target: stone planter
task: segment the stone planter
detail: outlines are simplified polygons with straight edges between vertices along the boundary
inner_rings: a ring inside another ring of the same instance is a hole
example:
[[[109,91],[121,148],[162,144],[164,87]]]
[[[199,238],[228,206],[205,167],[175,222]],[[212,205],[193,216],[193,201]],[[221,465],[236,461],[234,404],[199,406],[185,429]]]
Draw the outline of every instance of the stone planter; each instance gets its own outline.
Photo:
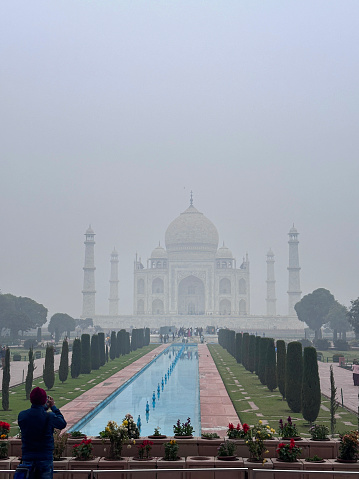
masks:
[[[97,437],[93,437],[95,438],[91,438],[93,447],[93,456],[98,457],[105,457],[108,455],[110,448],[110,440],[108,439],[104,439]]]
[[[148,472],[146,474],[133,472],[134,473],[127,473],[127,479],[143,479],[144,477],[147,479],[156,479],[156,474],[155,470],[157,461],[155,457],[150,458],[141,460],[137,458],[131,457],[128,460],[128,470],[135,469],[148,469]],[[154,470],[153,472],[150,470]]]
[[[5,470],[14,469],[11,467],[11,463],[17,458],[13,456],[11,457],[10,455],[10,457],[2,459],[0,459],[0,479],[9,479],[10,475],[10,473],[5,473],[1,472],[1,470]]]
[[[214,456],[190,456],[186,458],[186,466],[188,469],[203,468],[214,468],[215,460]],[[214,479],[214,471],[199,471],[195,472],[186,474],[187,478],[185,479]]]
[[[303,464],[303,470],[324,471],[334,470],[333,469],[334,467],[332,462],[328,459],[324,459],[323,462],[308,462],[304,460],[300,460]],[[311,474],[307,474],[303,473],[303,479],[313,479],[313,475]],[[328,479],[333,479],[333,475],[327,474],[329,475],[322,476],[323,478]]]
[[[98,457],[88,460],[78,460],[72,457],[69,461],[68,466],[69,469],[78,470],[86,470],[97,469],[98,467],[98,463],[100,458]],[[70,479],[88,479],[88,474],[90,473],[85,472],[84,473],[70,474],[68,474],[67,478]]]
[[[179,447],[178,454],[182,457],[195,456],[199,455],[198,448],[198,438],[189,438],[187,439],[182,436],[181,440],[180,438],[174,437],[174,439],[177,443]],[[168,440],[164,442],[169,442],[169,438]],[[162,455],[163,457],[164,453],[164,451]]]
[[[253,469],[258,469],[256,470],[265,469],[273,469],[273,464],[270,458],[265,460],[267,461],[263,464],[262,462],[253,462],[248,459],[250,458],[243,458],[243,466],[248,469],[248,479],[252,479],[253,477]],[[260,472],[257,472],[255,478],[258,479],[273,479],[274,476],[272,474],[266,473],[261,474]],[[282,479],[286,479],[284,478],[282,477]],[[248,450],[247,453],[248,455]]]
[[[338,456],[338,451],[339,441],[332,440],[326,441],[315,441],[310,439],[308,440],[309,446],[309,456],[306,457],[312,457],[316,455],[325,459],[332,459]]]
[[[310,440],[305,438],[301,438],[300,440],[295,440],[295,445],[301,448],[302,450],[301,455],[299,456],[300,460],[301,458],[306,459],[304,458],[310,457]],[[289,444],[290,442],[290,438],[289,440],[285,439],[287,440],[280,440],[279,443]],[[278,454],[276,452],[275,457],[278,458]]]
[[[186,462],[185,457],[180,457],[175,461],[168,461],[163,458],[157,458],[157,469],[186,469]],[[162,472],[157,475],[157,479],[186,479],[186,475],[180,471],[168,471],[166,472]]]
[[[273,469],[296,470],[298,471],[298,474],[292,473],[289,475],[295,479],[302,479],[303,462],[301,460],[293,461],[295,462],[290,462],[282,461],[276,458],[273,458],[272,461],[273,465]],[[274,479],[282,479],[286,476],[282,473],[279,473],[275,474],[274,472]]]
[[[276,457],[276,450],[278,446],[279,443],[282,442],[277,439],[272,439],[268,440],[265,440],[264,443],[265,446],[268,451],[268,453],[265,453],[264,456],[265,457],[267,458]]]
[[[153,442],[152,448],[151,451],[151,456],[158,457],[163,457],[164,455],[164,444],[168,442],[169,442],[170,439],[163,435],[163,437],[150,436],[142,438],[144,440],[148,439],[149,440]],[[137,446],[132,446],[132,452],[133,452],[132,456],[136,455],[135,454],[133,448],[136,448],[136,447]],[[137,449],[136,449],[136,453],[137,453]],[[137,440],[136,443],[137,445]]]
[[[104,458],[106,457],[101,457],[98,463],[98,470],[128,470],[128,458],[123,458],[115,460],[111,460]],[[126,479],[126,473],[115,472],[111,473],[105,473],[98,475],[99,479]]]
[[[67,457],[64,457],[59,460],[54,460],[53,462],[53,466],[54,470],[59,471],[64,470],[68,470],[69,466],[69,462],[71,458]],[[61,479],[67,479],[67,474],[60,473],[56,473],[55,476],[56,478]]]
[[[199,440],[198,438],[198,455],[205,456],[217,456],[218,450],[219,445],[224,442],[224,440],[219,438],[213,439],[204,439],[200,438]]]
[[[215,468],[226,468],[243,467],[243,459],[237,457],[233,460],[219,459],[217,456],[215,459]],[[241,471],[215,471],[215,479],[245,479],[245,471],[243,470]]]
[[[247,445],[246,444],[244,439],[228,439],[230,440],[234,440],[236,444],[236,453],[238,457],[248,457],[249,455],[249,450]],[[223,442],[225,441],[220,441]]]
[[[330,479],[353,479],[353,474],[347,474],[349,475],[344,474],[338,475],[335,474],[335,471],[358,471],[359,469],[359,464],[358,462],[352,463],[346,463],[338,462],[337,459],[329,459],[329,463],[330,461],[333,465],[333,468],[334,472],[333,477],[330,477]]]
[[[9,456],[16,456],[21,457],[22,453],[22,443],[21,439],[17,438],[11,438],[9,441]]]

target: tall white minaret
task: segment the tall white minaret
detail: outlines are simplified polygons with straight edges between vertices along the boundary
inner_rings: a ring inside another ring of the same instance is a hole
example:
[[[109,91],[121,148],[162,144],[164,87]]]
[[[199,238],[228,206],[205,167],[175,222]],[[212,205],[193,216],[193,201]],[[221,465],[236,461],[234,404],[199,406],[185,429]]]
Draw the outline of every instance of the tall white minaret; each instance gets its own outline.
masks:
[[[111,258],[110,263],[111,263],[110,284],[109,309],[109,316],[118,316],[118,304],[119,300],[118,293],[119,282],[118,277],[118,265],[119,261],[118,258],[118,254],[115,247],[111,254]]]
[[[267,309],[267,316],[276,316],[276,300],[275,285],[276,281],[275,280],[274,263],[275,263],[273,250],[269,249],[267,256],[267,281],[266,279],[267,286],[267,294],[266,303]]]
[[[95,286],[95,276],[94,255],[94,250],[95,242],[94,238],[95,234],[90,225],[85,234],[85,261],[83,269],[84,271],[84,280],[82,293],[83,295],[83,303],[82,318],[93,318],[95,315],[95,297],[96,293]]]
[[[300,301],[301,297],[300,282],[300,268],[299,264],[298,243],[299,245],[298,237],[298,233],[293,223],[293,226],[288,233],[289,237],[289,265],[287,269],[289,273],[288,294],[288,316],[296,316],[296,313],[294,307],[296,303]]]

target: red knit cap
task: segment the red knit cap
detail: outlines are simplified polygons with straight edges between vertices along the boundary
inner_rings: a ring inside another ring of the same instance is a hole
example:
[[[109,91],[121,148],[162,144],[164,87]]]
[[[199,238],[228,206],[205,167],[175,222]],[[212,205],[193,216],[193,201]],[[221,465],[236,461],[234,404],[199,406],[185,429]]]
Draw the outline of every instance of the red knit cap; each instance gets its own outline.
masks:
[[[36,387],[31,391],[30,396],[30,400],[32,404],[37,405],[43,405],[46,403],[47,399],[47,394],[45,390],[39,387]]]

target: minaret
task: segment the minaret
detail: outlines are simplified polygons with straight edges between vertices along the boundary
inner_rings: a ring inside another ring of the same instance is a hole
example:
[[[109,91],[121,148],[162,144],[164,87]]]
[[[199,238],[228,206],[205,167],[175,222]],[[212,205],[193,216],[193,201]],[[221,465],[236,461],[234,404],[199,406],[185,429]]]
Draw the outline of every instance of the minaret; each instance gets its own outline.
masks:
[[[289,273],[288,294],[288,316],[296,316],[296,313],[294,307],[296,303],[300,301],[301,297],[300,282],[300,269],[299,264],[298,243],[299,245],[298,237],[298,233],[293,223],[293,226],[288,234],[289,238],[288,245],[289,243],[289,267],[287,268]]]
[[[118,258],[118,254],[115,247],[111,254],[111,258],[110,263],[111,263],[110,284],[109,309],[109,316],[118,316],[118,300],[119,302],[118,293],[118,287],[119,283],[118,276],[118,265],[119,261]]]
[[[95,296],[96,292],[95,287],[95,276],[94,255],[94,248],[95,242],[94,238],[95,234],[90,225],[85,234],[85,261],[83,269],[84,271],[83,296],[83,305],[82,318],[93,318],[95,315]]]
[[[276,281],[275,280],[274,263],[275,263],[273,250],[269,249],[266,262],[267,262],[267,296],[266,300],[267,306],[267,316],[276,316],[276,300],[275,285]]]

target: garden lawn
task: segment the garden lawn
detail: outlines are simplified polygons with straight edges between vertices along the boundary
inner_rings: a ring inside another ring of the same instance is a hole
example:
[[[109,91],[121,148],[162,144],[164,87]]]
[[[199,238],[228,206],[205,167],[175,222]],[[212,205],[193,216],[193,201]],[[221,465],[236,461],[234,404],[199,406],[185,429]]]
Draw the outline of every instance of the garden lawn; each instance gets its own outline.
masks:
[[[281,418],[285,423],[288,416],[292,417],[296,424],[299,432],[303,437],[311,437],[308,431],[310,426],[303,418],[301,414],[292,413],[287,404],[277,389],[272,392],[265,386],[261,384],[258,378],[255,374],[248,371],[240,364],[223,348],[219,345],[208,345],[209,349],[235,408],[238,415],[242,423],[254,424],[261,420],[266,424],[275,429],[278,435],[278,422]],[[357,416],[343,408],[339,407],[336,414],[336,432],[342,432],[357,428],[358,424]],[[330,428],[330,400],[322,396],[321,408],[316,423],[326,425]]]
[[[98,370],[94,370],[89,374],[82,374],[76,379],[71,378],[70,370],[67,381],[63,383],[59,381],[57,371],[55,374],[55,386],[47,393],[54,397],[56,406],[60,408],[96,385],[105,380],[117,372],[159,346],[158,344],[151,344],[142,348],[108,362]],[[10,388],[10,395],[9,399],[10,405],[10,410],[6,411],[0,408],[0,419],[10,423],[11,427],[10,436],[15,436],[18,432],[17,419],[19,412],[30,407],[30,401],[25,398],[25,385],[21,385]],[[39,386],[46,389],[41,377],[33,380],[33,387]]]

